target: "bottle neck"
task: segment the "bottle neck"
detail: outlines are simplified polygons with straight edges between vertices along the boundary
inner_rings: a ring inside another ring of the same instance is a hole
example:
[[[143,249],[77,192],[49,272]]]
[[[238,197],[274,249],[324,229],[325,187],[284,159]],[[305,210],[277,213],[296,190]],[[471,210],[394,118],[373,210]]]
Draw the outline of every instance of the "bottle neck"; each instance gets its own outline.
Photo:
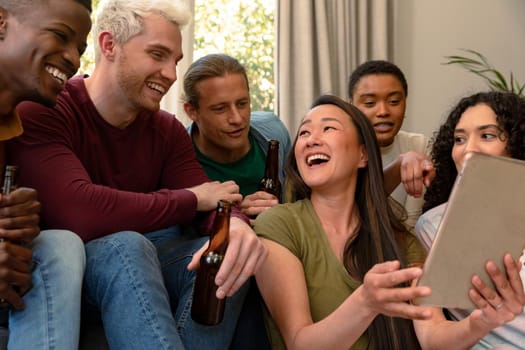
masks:
[[[16,188],[16,174],[17,166],[7,165],[4,171],[4,175],[2,187],[2,193],[3,195],[7,195]]]
[[[228,245],[229,241],[229,229],[230,223],[231,205],[229,202],[220,200],[218,204],[212,230],[210,234],[210,241],[209,246],[207,250],[212,251],[218,254],[224,254]]]
[[[269,144],[268,150],[266,158],[265,168],[265,172],[264,176],[261,180],[259,187],[259,191],[260,190],[270,193],[277,197],[280,201],[281,195],[281,185],[279,177],[279,143],[275,140],[271,140]]]
[[[279,166],[278,161],[278,148],[275,147],[271,147],[268,152],[266,159],[265,168],[265,178],[269,178],[276,179],[278,176],[278,170]]]

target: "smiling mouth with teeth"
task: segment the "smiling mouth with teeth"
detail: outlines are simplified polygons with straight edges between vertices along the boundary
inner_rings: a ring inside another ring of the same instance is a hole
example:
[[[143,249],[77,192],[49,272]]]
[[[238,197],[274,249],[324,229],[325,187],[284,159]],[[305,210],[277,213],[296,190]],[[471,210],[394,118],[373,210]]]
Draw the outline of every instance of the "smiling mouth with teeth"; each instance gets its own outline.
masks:
[[[62,85],[64,85],[68,79],[66,74],[58,69],[58,68],[51,66],[46,66],[45,68],[48,73],[57,81]]]
[[[150,89],[154,90],[160,94],[164,94],[166,91],[161,85],[153,83],[148,83],[147,85]]]
[[[317,154],[310,156],[307,158],[307,162],[308,166],[310,166],[320,164],[329,161],[330,157],[326,156],[328,155],[320,154]]]

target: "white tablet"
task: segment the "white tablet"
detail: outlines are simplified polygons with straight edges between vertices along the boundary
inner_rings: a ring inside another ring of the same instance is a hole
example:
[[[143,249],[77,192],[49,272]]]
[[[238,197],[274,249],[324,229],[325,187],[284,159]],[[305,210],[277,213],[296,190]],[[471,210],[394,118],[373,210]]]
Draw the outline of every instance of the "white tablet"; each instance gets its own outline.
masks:
[[[484,267],[486,262],[491,258],[503,272],[503,256],[507,251],[517,260],[525,247],[525,161],[504,157],[496,157],[472,152],[457,177],[443,217],[423,268],[424,274],[417,284],[432,287],[432,295],[415,300],[415,304],[467,309],[474,307],[468,295],[468,290],[472,287],[471,279],[474,274],[479,275],[488,285],[493,285]]]

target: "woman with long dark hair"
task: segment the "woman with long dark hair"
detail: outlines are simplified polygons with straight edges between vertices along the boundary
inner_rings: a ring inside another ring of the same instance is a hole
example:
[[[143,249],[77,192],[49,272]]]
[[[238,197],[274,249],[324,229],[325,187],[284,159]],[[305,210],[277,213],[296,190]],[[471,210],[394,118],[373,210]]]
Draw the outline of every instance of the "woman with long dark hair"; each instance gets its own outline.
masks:
[[[355,107],[334,96],[322,96],[314,102],[302,121],[287,163],[287,176],[296,202],[277,206],[262,213],[256,220],[255,231],[262,237],[270,255],[256,273],[257,282],[268,309],[268,327],[273,349],[376,349],[465,348],[476,342],[481,333],[476,324],[446,321],[440,309],[409,304],[410,299],[431,294],[429,287],[415,286],[412,282],[423,274],[420,267],[425,257],[424,250],[415,236],[406,230],[393,214],[384,189],[381,159],[374,131],[367,118]],[[489,292],[483,288],[478,294],[485,296]],[[519,277],[516,270],[508,278]]]

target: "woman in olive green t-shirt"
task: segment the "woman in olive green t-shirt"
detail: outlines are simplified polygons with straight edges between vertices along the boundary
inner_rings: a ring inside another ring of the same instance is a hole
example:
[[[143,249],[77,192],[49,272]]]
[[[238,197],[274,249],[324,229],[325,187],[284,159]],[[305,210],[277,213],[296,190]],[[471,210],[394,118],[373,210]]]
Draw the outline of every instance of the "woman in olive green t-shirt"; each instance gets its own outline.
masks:
[[[269,209],[258,216],[254,229],[268,248],[269,256],[256,273],[257,282],[269,312],[267,319],[268,331],[273,349],[371,349],[390,350],[430,348],[454,349],[467,348],[476,341],[476,325],[447,321],[439,308],[417,306],[409,303],[411,299],[431,294],[430,288],[411,284],[413,280],[421,277],[424,253],[419,241],[397,221],[388,202],[383,185],[382,167],[375,133],[368,119],[355,107],[334,96],[323,96],[316,100],[302,121],[287,164],[287,179],[291,185],[295,203],[280,205]],[[494,292],[485,285],[477,289],[481,306]],[[498,282],[507,282],[520,277],[516,268]]]

